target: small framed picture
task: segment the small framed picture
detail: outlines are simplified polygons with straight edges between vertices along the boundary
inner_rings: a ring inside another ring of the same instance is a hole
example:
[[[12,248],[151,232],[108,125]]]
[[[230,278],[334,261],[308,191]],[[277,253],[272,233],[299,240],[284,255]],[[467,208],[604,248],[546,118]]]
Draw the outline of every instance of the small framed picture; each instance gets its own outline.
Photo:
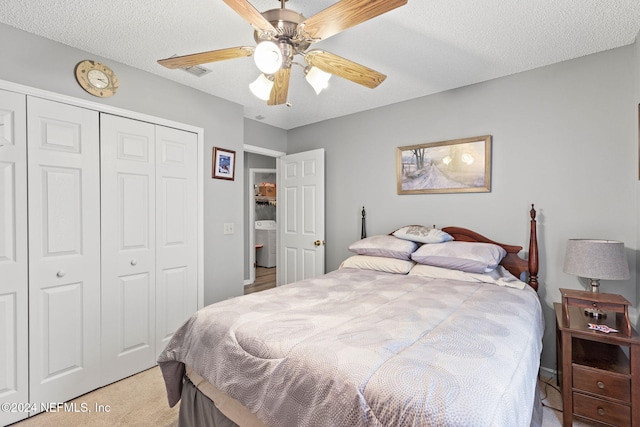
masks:
[[[231,180],[234,180],[235,162],[235,151],[214,147],[213,151],[212,168],[212,178]]]

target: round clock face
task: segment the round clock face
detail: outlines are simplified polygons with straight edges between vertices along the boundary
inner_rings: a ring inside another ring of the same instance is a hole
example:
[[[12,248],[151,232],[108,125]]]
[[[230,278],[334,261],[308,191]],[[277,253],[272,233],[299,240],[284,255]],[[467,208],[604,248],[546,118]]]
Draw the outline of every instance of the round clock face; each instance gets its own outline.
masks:
[[[108,97],[114,95],[118,88],[118,81],[114,72],[107,66],[98,62],[89,60],[85,60],[77,64],[75,71],[76,79],[81,87],[90,94],[100,97]]]
[[[87,74],[87,77],[90,84],[99,89],[105,89],[109,84],[109,79],[107,75],[103,71],[95,69],[91,69]]]

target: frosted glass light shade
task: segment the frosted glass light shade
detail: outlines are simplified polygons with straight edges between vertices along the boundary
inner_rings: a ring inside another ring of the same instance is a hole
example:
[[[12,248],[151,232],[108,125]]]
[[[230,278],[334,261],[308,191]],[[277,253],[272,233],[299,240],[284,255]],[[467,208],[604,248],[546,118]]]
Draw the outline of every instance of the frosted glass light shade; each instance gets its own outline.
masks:
[[[256,65],[260,71],[266,74],[274,74],[282,66],[283,60],[282,52],[277,44],[271,41],[263,41],[258,44],[255,49],[253,54]]]
[[[260,76],[253,82],[249,86],[252,93],[259,99],[267,101],[270,97],[271,90],[274,84],[273,80],[269,79],[265,74],[260,74]]]
[[[324,89],[328,87],[328,82],[332,74],[323,71],[315,67],[310,67],[306,73],[305,78],[307,81],[313,88],[317,95]]]

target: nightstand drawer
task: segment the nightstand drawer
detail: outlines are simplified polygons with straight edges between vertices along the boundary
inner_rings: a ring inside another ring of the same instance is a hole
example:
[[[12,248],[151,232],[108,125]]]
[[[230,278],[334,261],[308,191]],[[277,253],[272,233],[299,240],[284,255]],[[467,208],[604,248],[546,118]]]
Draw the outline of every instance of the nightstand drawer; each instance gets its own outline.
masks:
[[[620,400],[626,402],[630,402],[631,386],[631,379],[600,370],[587,368],[582,366],[573,365],[573,388],[582,391]]]
[[[628,406],[612,403],[578,393],[573,392],[573,414],[585,417],[615,426],[631,426],[631,408]]]

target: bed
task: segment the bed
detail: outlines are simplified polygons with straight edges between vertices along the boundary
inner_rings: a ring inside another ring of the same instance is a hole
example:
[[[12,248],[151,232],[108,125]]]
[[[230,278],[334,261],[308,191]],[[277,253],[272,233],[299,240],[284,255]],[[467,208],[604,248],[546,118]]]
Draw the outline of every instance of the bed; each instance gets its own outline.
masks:
[[[538,264],[535,213],[532,205],[528,261],[517,256],[522,247],[498,243],[475,232],[460,227],[432,228],[442,241],[425,242],[401,236],[411,225],[384,236],[365,237],[349,248],[354,252],[336,272],[213,304],[198,311],[180,327],[158,359],[165,382],[170,407],[180,402],[179,426],[467,426],[533,426],[541,424],[541,406],[536,389],[544,325],[537,289]],[[476,252],[480,247],[498,255],[482,255],[477,259],[457,258],[453,254]],[[419,239],[433,239],[426,235],[424,226]]]

